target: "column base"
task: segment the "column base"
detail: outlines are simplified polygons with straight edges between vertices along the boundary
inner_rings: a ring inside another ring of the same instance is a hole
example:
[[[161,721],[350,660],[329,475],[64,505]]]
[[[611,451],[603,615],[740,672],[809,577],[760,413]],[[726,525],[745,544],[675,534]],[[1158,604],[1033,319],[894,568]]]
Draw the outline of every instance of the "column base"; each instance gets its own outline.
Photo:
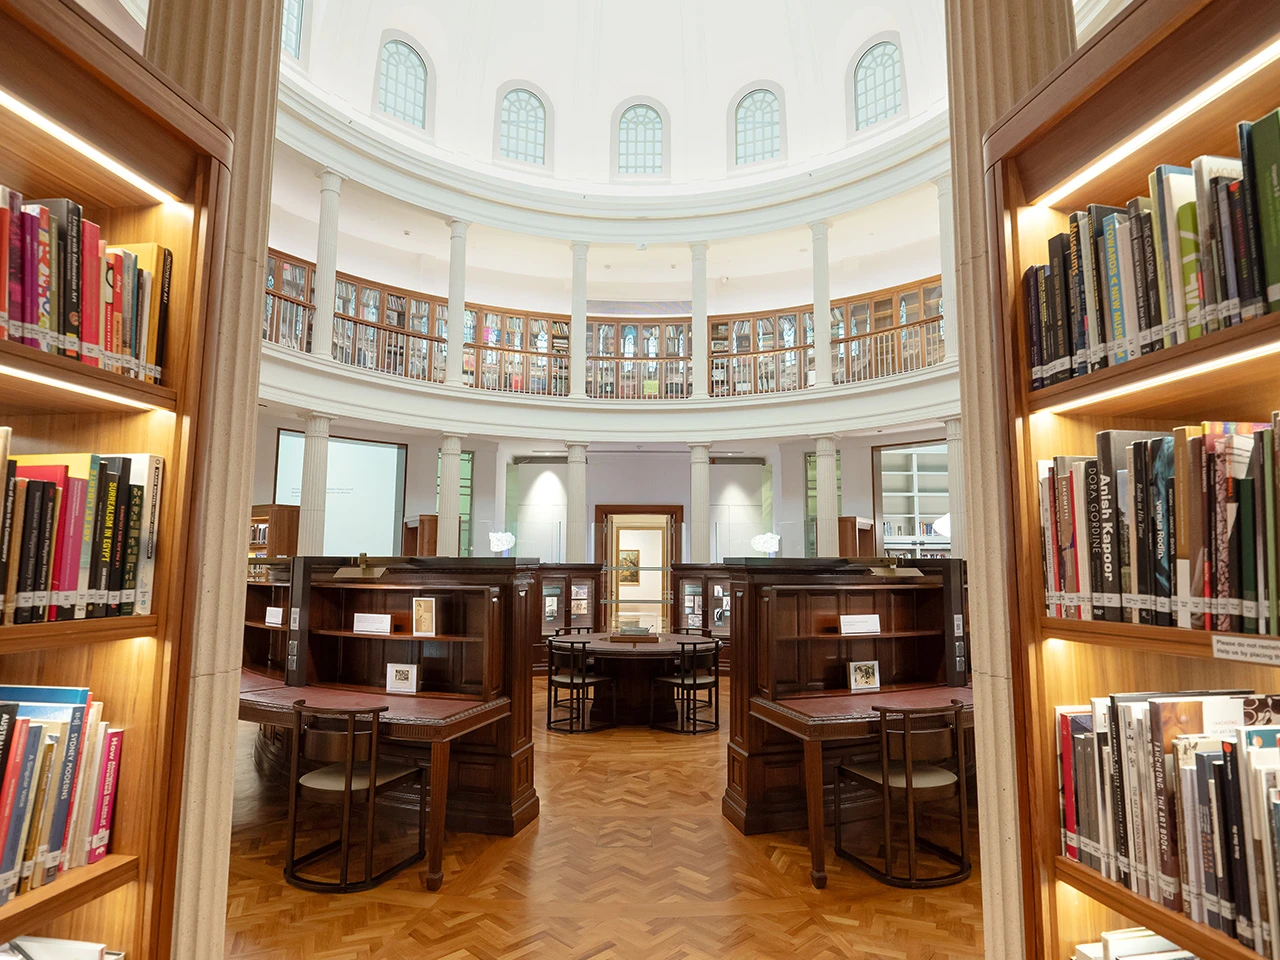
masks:
[[[577,391],[568,393],[568,399],[577,400],[586,400],[591,398],[583,391]]]

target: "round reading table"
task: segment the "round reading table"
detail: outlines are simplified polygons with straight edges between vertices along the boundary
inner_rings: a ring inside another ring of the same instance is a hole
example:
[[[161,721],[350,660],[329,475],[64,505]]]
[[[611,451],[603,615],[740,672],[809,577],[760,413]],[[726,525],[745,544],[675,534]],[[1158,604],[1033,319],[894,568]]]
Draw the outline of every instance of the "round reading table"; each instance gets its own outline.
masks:
[[[674,673],[681,650],[680,642],[711,642],[699,636],[663,633],[645,637],[631,637],[598,633],[569,636],[562,639],[588,641],[587,652],[594,659],[596,673],[613,679],[617,697],[617,722],[621,725],[648,725],[650,718],[650,697],[654,695],[653,719],[660,723],[670,723],[676,716],[673,688],[667,683],[654,690],[653,678]],[[593,703],[591,722],[608,723],[611,717],[610,697],[605,693]]]

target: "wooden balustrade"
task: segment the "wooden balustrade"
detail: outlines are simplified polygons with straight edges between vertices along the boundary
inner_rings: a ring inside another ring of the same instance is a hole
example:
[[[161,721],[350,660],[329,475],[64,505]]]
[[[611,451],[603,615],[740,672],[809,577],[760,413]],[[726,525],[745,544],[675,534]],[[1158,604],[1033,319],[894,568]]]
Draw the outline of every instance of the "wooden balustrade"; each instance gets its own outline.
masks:
[[[692,359],[688,357],[649,358],[587,357],[587,392],[589,396],[602,399],[652,400],[688,398],[692,392]]]
[[[366,369],[419,381],[443,382],[445,373],[445,342],[439,338],[390,325],[336,315],[334,319],[333,358],[339,362]]]
[[[946,359],[943,317],[935,316],[904,325],[833,341],[832,346],[833,383],[838,384],[858,383],[913,372],[937,365]]]
[[[468,343],[463,346],[463,371],[464,383],[477,388],[500,392],[539,396],[567,396],[569,392],[569,356],[561,354],[553,354],[481,344]]]

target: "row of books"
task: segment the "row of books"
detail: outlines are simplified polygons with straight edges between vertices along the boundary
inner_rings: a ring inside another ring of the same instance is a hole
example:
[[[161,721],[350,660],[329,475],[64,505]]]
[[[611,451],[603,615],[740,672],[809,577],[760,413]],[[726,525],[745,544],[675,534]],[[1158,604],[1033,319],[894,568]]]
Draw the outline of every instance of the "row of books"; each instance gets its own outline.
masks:
[[[0,337],[44,351],[80,360],[89,365],[153,383],[162,382],[173,265],[172,251],[153,242],[107,246],[100,226],[84,218],[80,205],[66,198],[25,201],[21,193],[0,184]]]
[[[1097,942],[1077,944],[1074,953],[1074,960],[1174,960],[1198,960],[1193,954],[1180,948],[1174,943],[1144,927],[1131,927],[1102,932]]]
[[[1249,690],[1117,694],[1092,699],[1088,705],[1055,707],[1061,811],[1061,852],[1147,898],[1235,938],[1265,957],[1278,955],[1280,849],[1280,695],[1254,696]]]
[[[1280,481],[1279,412],[1270,423],[1208,421],[1164,431],[1105,430],[1097,434],[1095,456],[1060,456],[1038,463],[1042,544],[1047,616],[1129,622],[1238,633],[1280,635],[1280,514],[1276,482]]]
[[[125,960],[126,955],[123,951],[108,950],[105,944],[96,944],[80,941],[73,941],[62,939],[24,936],[15,938],[6,944],[0,944],[0,960]]]
[[[1029,329],[1031,386],[1037,389],[1213,333],[1280,308],[1280,113],[1278,109],[1257,122],[1237,124],[1240,158],[1201,156],[1189,167],[1161,164],[1149,177],[1149,196],[1132,198],[1124,208],[1093,204],[1069,215],[1069,230],[1049,239],[1047,264],[1028,267],[1022,279]]]
[[[62,872],[100,861],[107,854],[119,774],[123,733],[103,719],[104,705],[86,688],[0,685],[0,903],[55,881]]]
[[[0,605],[5,625],[50,621],[149,614],[152,610],[164,461],[160,456],[148,454],[102,455],[88,453],[9,455],[12,428],[0,426],[0,463],[5,465],[3,502],[0,511]]]

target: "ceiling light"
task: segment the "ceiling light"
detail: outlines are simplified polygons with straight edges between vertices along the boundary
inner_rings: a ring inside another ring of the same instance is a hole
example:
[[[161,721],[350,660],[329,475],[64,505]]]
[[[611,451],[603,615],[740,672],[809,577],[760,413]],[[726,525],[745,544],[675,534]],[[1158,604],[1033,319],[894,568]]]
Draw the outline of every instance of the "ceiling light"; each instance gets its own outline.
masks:
[[[1037,206],[1050,207],[1092,180],[1162,134],[1168,131],[1232,88],[1238,85],[1280,57],[1280,40],[1276,40],[1219,79],[1137,132],[1101,158],[1036,201]]]
[[[726,276],[720,276],[720,283],[726,286],[730,279]]]
[[[176,197],[137,174],[84,140],[0,89],[0,106],[7,109],[115,175],[161,202],[180,202]]]
[[[637,242],[636,245],[636,251],[643,251],[647,250],[647,244],[643,242]]]
[[[611,264],[606,263],[605,265],[604,263],[604,269],[609,270],[611,269]]]

